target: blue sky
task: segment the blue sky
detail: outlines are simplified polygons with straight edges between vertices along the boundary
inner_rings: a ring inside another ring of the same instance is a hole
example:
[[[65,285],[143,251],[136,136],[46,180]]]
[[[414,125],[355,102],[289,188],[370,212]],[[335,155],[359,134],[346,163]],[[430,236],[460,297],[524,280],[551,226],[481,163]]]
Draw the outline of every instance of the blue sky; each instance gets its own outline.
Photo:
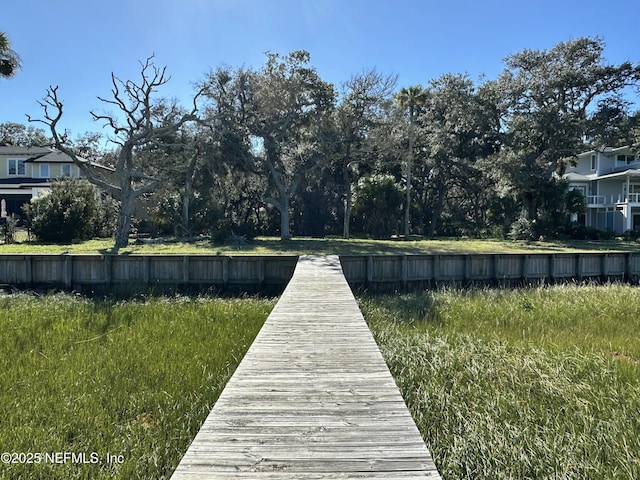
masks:
[[[0,80],[0,122],[26,122],[25,114],[42,115],[37,101],[45,95],[47,86],[57,84],[66,109],[61,124],[75,136],[88,131],[102,131],[102,124],[91,121],[90,110],[105,111],[97,96],[110,97],[110,72],[123,79],[139,79],[140,63],[153,53],[159,66],[166,66],[172,80],[158,93],[176,98],[186,105],[194,90],[193,84],[218,65],[261,67],[267,51],[282,53],[303,49],[310,52],[312,64],[323,78],[337,85],[364,70],[375,66],[382,73],[397,74],[399,87],[425,83],[446,73],[467,73],[474,79],[496,77],[502,70],[504,56],[526,49],[548,49],[559,42],[586,36],[599,36],[606,42],[605,56],[609,62],[640,61],[640,0],[538,0],[385,0],[8,0],[3,3],[0,30],[5,31],[24,66],[14,79]]]

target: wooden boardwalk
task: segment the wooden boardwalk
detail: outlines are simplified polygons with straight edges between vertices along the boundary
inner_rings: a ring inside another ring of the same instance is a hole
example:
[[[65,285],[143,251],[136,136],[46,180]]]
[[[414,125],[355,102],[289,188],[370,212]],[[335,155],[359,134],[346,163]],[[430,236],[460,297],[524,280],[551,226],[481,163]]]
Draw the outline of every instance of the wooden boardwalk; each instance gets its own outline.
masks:
[[[171,479],[344,479],[367,478],[392,480],[401,479],[440,478],[429,453],[371,334],[343,275],[338,257],[300,257],[291,281],[174,473]]]

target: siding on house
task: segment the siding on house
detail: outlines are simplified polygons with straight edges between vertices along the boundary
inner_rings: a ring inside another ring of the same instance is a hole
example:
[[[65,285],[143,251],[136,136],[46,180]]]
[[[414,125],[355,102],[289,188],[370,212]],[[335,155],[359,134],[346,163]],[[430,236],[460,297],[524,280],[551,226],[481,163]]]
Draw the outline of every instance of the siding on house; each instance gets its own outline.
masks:
[[[81,178],[81,172],[78,166],[74,164],[71,158],[64,154],[53,149],[45,147],[26,147],[0,146],[0,200],[5,200],[7,215],[14,214],[20,216],[22,212],[22,205],[51,189],[51,180],[66,177]]]
[[[564,177],[569,183],[569,189],[579,189],[585,196],[587,210],[584,217],[585,226],[604,230],[608,229],[620,234],[630,230],[640,230],[640,155],[630,147],[622,147],[614,148],[608,147],[601,150],[593,150],[579,154],[575,160],[574,164],[568,167]]]

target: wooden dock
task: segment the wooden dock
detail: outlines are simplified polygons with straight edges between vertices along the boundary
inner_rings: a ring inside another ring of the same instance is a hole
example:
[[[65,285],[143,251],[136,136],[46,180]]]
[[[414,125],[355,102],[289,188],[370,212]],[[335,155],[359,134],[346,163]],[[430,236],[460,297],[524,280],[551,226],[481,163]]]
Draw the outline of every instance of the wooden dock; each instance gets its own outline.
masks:
[[[171,479],[362,479],[439,479],[440,476],[358,307],[355,299],[343,275],[338,257],[305,256],[300,258],[291,281],[175,471]]]

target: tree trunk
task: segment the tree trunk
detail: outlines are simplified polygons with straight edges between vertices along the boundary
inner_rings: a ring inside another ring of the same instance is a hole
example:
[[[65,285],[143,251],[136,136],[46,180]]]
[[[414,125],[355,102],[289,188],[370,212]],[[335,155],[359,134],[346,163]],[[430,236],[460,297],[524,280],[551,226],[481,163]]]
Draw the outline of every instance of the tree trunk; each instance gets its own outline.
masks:
[[[411,197],[411,180],[413,159],[414,129],[413,109],[410,113],[409,138],[409,153],[407,162],[406,181],[406,200],[404,220],[404,238],[409,241],[410,235],[410,219]]]
[[[197,160],[200,152],[198,148],[190,159],[185,177],[185,185],[182,209],[182,222],[183,234],[187,237],[191,236],[189,215],[190,205],[190,199],[192,192],[193,182]]]
[[[343,239],[350,239],[350,218],[352,207],[352,195],[349,187],[346,195],[345,204],[345,209],[343,227]]]
[[[277,200],[271,197],[264,198],[266,202],[274,206],[280,214],[280,220],[281,228],[280,240],[291,240],[289,208],[290,200],[290,196],[287,191],[279,188],[280,198]]]
[[[508,209],[505,212],[503,222],[503,238],[507,238],[511,225],[513,221],[512,216],[512,211]]]
[[[121,199],[116,226],[115,239],[115,248],[122,248],[127,246],[129,241],[129,234],[135,198],[131,190],[128,194]]]
[[[350,217],[352,206],[352,200],[351,183],[348,170],[348,164],[346,160],[343,164],[343,179],[345,186],[345,204],[343,224],[343,239],[350,239]]]
[[[537,219],[537,207],[535,199],[533,193],[528,192],[523,194],[522,198],[523,202],[523,207],[522,214],[525,219],[531,221]]]
[[[410,157],[408,164],[407,172],[406,193],[406,200],[404,220],[404,238],[409,241],[410,235],[410,218],[411,196],[411,167],[412,162]]]
[[[189,213],[190,202],[190,198],[192,190],[192,182],[190,178],[187,178],[185,185],[183,202],[182,209],[182,223],[183,235],[186,237],[190,236]]]
[[[438,229],[444,207],[447,189],[446,184],[446,177],[444,168],[440,161],[436,159],[435,168],[436,174],[434,178],[436,190],[436,196],[432,211],[432,218],[429,230],[429,237],[435,237]]]
[[[440,185],[437,191],[437,198],[433,208],[432,218],[431,223],[429,229],[429,237],[435,237],[437,231],[444,206],[445,192],[444,185]]]
[[[280,204],[281,228],[281,240],[290,240],[291,238],[290,228],[289,205],[289,198],[286,194],[282,196]]]

